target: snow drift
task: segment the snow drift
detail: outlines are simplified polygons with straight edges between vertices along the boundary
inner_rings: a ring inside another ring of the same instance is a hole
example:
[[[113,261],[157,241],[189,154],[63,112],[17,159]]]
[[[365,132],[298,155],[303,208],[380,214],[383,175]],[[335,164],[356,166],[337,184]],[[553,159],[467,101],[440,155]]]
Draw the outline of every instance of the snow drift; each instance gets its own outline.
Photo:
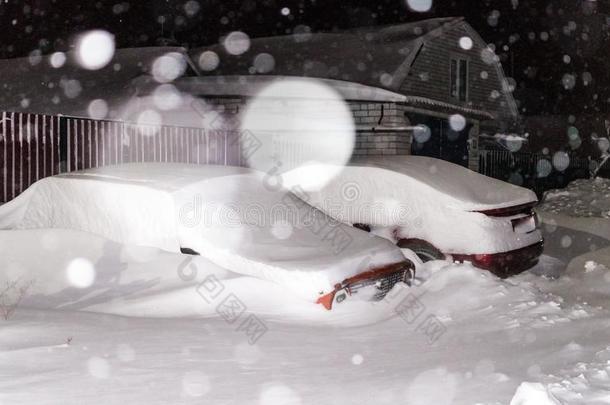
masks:
[[[155,163],[119,165],[50,177],[37,182],[16,199],[0,208],[0,227],[25,229],[42,228],[63,228],[91,232],[121,243],[155,247],[178,253],[183,248],[192,249],[221,266],[239,273],[274,281],[309,299],[316,299],[321,292],[331,290],[336,283],[377,266],[403,261],[404,257],[399,249],[389,242],[333,220],[305,203],[287,189],[267,186],[264,174],[244,168]]]

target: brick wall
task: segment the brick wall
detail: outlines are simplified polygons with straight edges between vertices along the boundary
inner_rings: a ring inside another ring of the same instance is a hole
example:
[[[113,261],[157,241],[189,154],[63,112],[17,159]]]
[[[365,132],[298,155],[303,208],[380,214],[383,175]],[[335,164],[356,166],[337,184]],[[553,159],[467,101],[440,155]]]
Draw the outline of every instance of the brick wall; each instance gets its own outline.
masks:
[[[405,115],[405,107],[396,103],[383,103],[361,102],[352,101],[348,104],[353,113],[355,125],[357,129],[354,156],[393,155],[406,155],[410,154],[411,146],[411,134],[408,130],[400,131],[387,130],[388,127],[403,127],[411,125]]]
[[[411,133],[407,131],[398,132],[386,129],[390,127],[404,127],[410,125],[408,119],[405,115],[405,106],[390,102],[385,103],[360,101],[349,101],[348,105],[353,115],[356,133],[354,156],[391,155],[409,155],[411,148]],[[238,114],[243,111],[247,100],[238,98],[226,98],[210,97],[205,99],[205,104],[220,113],[239,119]],[[278,101],[269,100],[269,108],[273,108],[273,104]],[[320,109],[325,110],[324,102],[321,100]]]

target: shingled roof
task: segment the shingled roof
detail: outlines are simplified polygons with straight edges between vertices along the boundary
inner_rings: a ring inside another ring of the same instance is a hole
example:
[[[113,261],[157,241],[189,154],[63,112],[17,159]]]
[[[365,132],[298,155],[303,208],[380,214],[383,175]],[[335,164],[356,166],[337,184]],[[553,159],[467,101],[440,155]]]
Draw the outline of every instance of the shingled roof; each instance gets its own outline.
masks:
[[[444,29],[462,21],[462,18],[438,18],[410,23],[381,27],[370,27],[331,33],[310,33],[258,38],[251,39],[249,49],[241,55],[232,55],[220,44],[194,49],[190,54],[196,62],[204,51],[213,51],[219,56],[220,62],[217,68],[210,72],[202,72],[203,75],[264,75],[310,77],[343,80],[396,91],[406,76],[409,68],[423,42],[429,37],[440,35]],[[262,72],[257,70],[254,61],[257,56],[264,53],[271,55],[275,63],[273,69]]]

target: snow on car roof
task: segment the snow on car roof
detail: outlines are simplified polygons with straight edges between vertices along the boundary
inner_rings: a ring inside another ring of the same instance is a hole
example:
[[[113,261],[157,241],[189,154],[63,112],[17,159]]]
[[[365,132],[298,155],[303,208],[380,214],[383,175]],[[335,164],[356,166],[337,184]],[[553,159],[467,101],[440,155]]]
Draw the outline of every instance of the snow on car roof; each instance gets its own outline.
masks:
[[[147,187],[159,190],[173,192],[200,182],[216,178],[240,174],[252,174],[257,172],[249,168],[217,165],[205,165],[170,163],[128,163],[117,165],[107,166],[59,175],[58,178],[68,178],[86,180],[95,180],[107,182],[114,182]]]
[[[513,206],[537,201],[536,195],[530,190],[480,174],[458,165],[445,161],[433,158],[420,156],[376,156],[372,157],[354,158],[350,165],[352,167],[373,167],[388,170],[406,175],[462,203],[464,209],[473,210],[480,210]]]

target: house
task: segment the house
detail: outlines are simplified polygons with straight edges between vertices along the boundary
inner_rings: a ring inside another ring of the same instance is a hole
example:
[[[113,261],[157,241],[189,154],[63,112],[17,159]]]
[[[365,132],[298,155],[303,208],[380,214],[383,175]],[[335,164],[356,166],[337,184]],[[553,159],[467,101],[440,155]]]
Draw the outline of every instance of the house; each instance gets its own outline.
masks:
[[[497,58],[475,31],[461,18],[443,18],[382,27],[371,27],[331,33],[297,33],[292,35],[249,39],[239,44],[244,51],[230,53],[222,43],[188,51],[181,48],[116,49],[112,62],[100,70],[92,71],[80,68],[72,51],[66,53],[63,63],[53,63],[53,56],[32,55],[28,58],[0,60],[0,202],[10,200],[39,178],[61,172],[123,162],[156,161],[231,164],[243,164],[243,150],[233,142],[234,123],[239,122],[252,100],[271,84],[294,79],[323,86],[341,97],[340,104],[309,93],[311,122],[318,116],[331,117],[344,107],[350,117],[349,131],[356,135],[349,146],[341,150],[349,157],[356,155],[402,155],[415,154],[437,157],[479,170],[479,133],[502,133],[516,121],[518,116],[509,81],[505,78]],[[271,143],[296,161],[304,150],[315,158],[339,153],[330,142],[299,144],[309,134],[297,125],[283,129],[270,121],[269,128],[282,133],[291,131],[291,142],[274,135]],[[163,66],[167,55],[182,68],[170,85],[155,78],[155,67],[173,74],[177,66]],[[317,131],[328,134],[334,124],[319,125]],[[261,108],[273,109],[277,100],[268,99]],[[178,99],[172,92],[164,93],[159,88],[179,90]],[[229,123],[229,127],[217,126],[218,122]]]
[[[219,44],[194,50],[190,54],[194,61],[214,55],[215,63],[201,72],[202,77],[195,79],[201,85],[196,95],[210,102],[229,105],[232,112],[238,113],[253,95],[252,84],[287,77],[305,77],[321,79],[341,93],[341,88],[352,87],[352,95],[343,95],[352,112],[357,134],[354,155],[394,154],[413,154],[431,156],[454,162],[478,170],[478,137],[482,129],[493,133],[504,130],[517,122],[518,114],[511,87],[496,56],[486,43],[463,18],[438,18],[418,22],[380,27],[370,27],[331,33],[307,33],[251,39],[245,52],[235,55]]]

